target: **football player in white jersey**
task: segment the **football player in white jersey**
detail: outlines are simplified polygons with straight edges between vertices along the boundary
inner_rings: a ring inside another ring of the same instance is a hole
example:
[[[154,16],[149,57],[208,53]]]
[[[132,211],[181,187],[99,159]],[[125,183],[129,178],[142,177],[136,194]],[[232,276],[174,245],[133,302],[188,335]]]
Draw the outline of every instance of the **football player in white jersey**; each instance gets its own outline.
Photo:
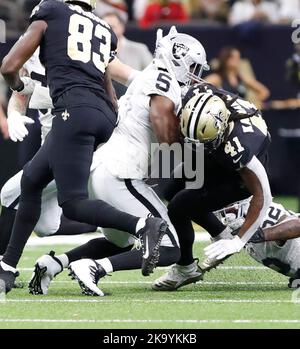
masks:
[[[169,226],[168,232],[163,238],[160,248],[160,257],[157,265],[162,266],[173,264],[179,257],[178,241],[176,232],[169,219],[166,207],[154,192],[143,180],[148,174],[149,160],[151,163],[151,143],[163,143],[172,144],[180,141],[180,133],[179,122],[177,115],[181,107],[181,86],[186,86],[199,79],[202,70],[208,68],[205,50],[197,40],[188,35],[179,33],[173,26],[168,35],[162,38],[162,32],[158,30],[158,36],[154,62],[133,80],[126,93],[119,102],[119,123],[108,142],[96,151],[90,179],[90,194],[96,198],[101,198],[117,208],[129,213],[139,214],[144,216],[151,215],[164,218]],[[137,249],[130,250],[134,245],[135,239],[127,233],[123,232],[116,233],[108,229],[103,229],[106,239],[95,239],[80,247],[59,256],[54,256],[53,252],[38,259],[35,267],[35,271],[29,287],[31,293],[38,294],[47,293],[51,279],[65,268],[69,266],[72,276],[77,279],[84,294],[104,296],[103,292],[97,287],[98,281],[107,274],[120,270],[140,269],[142,261],[142,252]]]
[[[46,82],[45,69],[41,63],[39,57],[39,47],[34,54],[24,65],[22,71],[23,78],[28,87],[26,95],[14,91],[8,105],[8,122],[10,139],[15,142],[22,142],[29,133],[25,125],[34,123],[34,120],[26,116],[27,107],[38,110],[41,127],[41,137],[43,143],[52,126],[53,115],[51,114],[52,102]],[[35,228],[37,235],[41,237],[55,234],[58,235],[75,235],[95,231],[97,227],[69,220],[62,215],[62,210],[59,206],[57,200],[57,192],[54,180],[47,186],[43,192],[42,203],[42,212],[41,217]],[[19,200],[21,190],[20,183],[23,171],[21,171],[6,182],[1,191],[1,205],[2,207],[0,219],[0,261],[5,251],[10,238]],[[123,84],[128,86],[133,79],[139,72],[124,64],[117,58],[109,64],[109,67],[112,78]]]
[[[300,223],[299,214],[289,211],[280,204],[272,202],[264,219],[262,225],[246,245],[245,249],[253,259],[269,268],[289,277],[289,287],[295,288],[300,286]],[[249,208],[250,198],[233,204],[221,210],[215,212],[216,216],[226,225],[232,228],[236,233],[243,223]]]

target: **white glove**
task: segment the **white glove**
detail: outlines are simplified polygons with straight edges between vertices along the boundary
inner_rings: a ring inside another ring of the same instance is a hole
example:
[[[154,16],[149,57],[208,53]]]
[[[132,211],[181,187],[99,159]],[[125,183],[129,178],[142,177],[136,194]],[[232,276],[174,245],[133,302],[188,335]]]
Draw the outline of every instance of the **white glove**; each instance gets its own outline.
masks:
[[[241,250],[244,246],[244,244],[241,239],[237,236],[236,236],[232,239],[222,239],[206,247],[204,250],[206,256],[211,259],[215,259],[219,260],[224,258],[229,255],[240,252]]]
[[[20,77],[21,81],[24,83],[24,87],[21,91],[17,91],[19,94],[24,95],[32,95],[33,92],[35,88],[35,81],[28,77]]]
[[[14,142],[18,141],[22,142],[24,139],[28,134],[29,133],[25,125],[28,124],[32,124],[36,121],[26,116],[21,115],[18,111],[12,111],[8,116],[8,120],[7,118],[8,124],[8,130],[10,139]]]

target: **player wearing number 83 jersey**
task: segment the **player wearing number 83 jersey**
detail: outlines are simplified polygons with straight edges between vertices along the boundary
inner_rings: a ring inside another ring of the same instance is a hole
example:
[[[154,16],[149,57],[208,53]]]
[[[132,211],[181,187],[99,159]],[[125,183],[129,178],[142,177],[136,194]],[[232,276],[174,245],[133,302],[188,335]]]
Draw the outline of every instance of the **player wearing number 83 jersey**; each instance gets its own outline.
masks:
[[[144,238],[152,243],[144,260],[143,269],[155,266],[158,245],[167,227],[167,223],[161,218],[140,218],[118,210],[101,200],[89,200],[87,186],[93,154],[98,145],[104,143],[109,139],[117,121],[117,116],[107,91],[111,92],[111,82],[106,68],[113,57],[114,37],[108,25],[91,13],[91,6],[84,2],[61,3],[54,0],[40,2],[33,12],[30,25],[26,32],[4,59],[1,68],[1,72],[11,88],[20,93],[25,90],[25,83],[19,78],[19,70],[40,45],[41,60],[46,69],[47,80],[54,107],[53,112],[54,116],[52,128],[43,145],[32,160],[25,166],[21,182],[21,193],[19,207],[10,241],[0,266],[0,278],[6,286],[5,291],[10,292],[15,278],[15,268],[21,256],[24,247],[39,218],[41,211],[41,198],[43,190],[54,178],[58,189],[58,201],[65,216],[72,220],[97,226],[119,229],[140,237],[143,246]]]
[[[104,90],[104,76],[107,65],[114,56],[117,45],[117,40],[116,36],[108,24],[92,13],[86,11],[80,7],[72,4],[68,5],[54,0],[47,0],[42,2],[33,10],[30,21],[44,20],[48,23],[48,27],[44,35],[44,45],[41,46],[40,59],[42,64],[46,63],[46,72],[48,83],[51,79],[50,92],[55,107],[58,98],[61,94],[74,87],[86,87],[97,90],[105,97],[106,93]],[[92,100],[79,100],[75,98],[72,102],[72,106],[87,104]]]

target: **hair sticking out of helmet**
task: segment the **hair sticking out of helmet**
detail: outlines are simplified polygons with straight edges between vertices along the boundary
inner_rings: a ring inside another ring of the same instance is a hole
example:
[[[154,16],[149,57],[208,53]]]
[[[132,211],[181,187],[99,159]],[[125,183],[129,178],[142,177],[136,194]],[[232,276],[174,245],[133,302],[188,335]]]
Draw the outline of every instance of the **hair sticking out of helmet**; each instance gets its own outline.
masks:
[[[206,150],[210,152],[218,148],[223,141],[225,136],[225,132],[227,128],[230,114],[223,100],[219,97],[208,92],[198,92],[189,99],[184,106],[181,112],[181,129],[186,141],[196,143],[203,143]]]
[[[208,70],[209,68],[206,59],[206,53],[200,42],[191,36],[183,33],[178,33],[176,27],[172,26],[168,34],[164,37],[162,30],[158,28],[156,42],[156,48],[154,56],[156,65],[160,68],[166,69],[181,85],[190,86],[192,83],[201,81],[201,77],[203,70]]]

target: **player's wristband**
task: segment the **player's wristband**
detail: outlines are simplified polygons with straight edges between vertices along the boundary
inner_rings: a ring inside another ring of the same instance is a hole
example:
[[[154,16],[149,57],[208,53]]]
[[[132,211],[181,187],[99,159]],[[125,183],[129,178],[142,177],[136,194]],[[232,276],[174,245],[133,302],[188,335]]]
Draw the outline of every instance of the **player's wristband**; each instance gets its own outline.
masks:
[[[20,92],[24,90],[25,85],[23,81],[22,80],[20,85],[18,85],[20,86],[14,89],[11,88],[11,90],[19,93]]]

